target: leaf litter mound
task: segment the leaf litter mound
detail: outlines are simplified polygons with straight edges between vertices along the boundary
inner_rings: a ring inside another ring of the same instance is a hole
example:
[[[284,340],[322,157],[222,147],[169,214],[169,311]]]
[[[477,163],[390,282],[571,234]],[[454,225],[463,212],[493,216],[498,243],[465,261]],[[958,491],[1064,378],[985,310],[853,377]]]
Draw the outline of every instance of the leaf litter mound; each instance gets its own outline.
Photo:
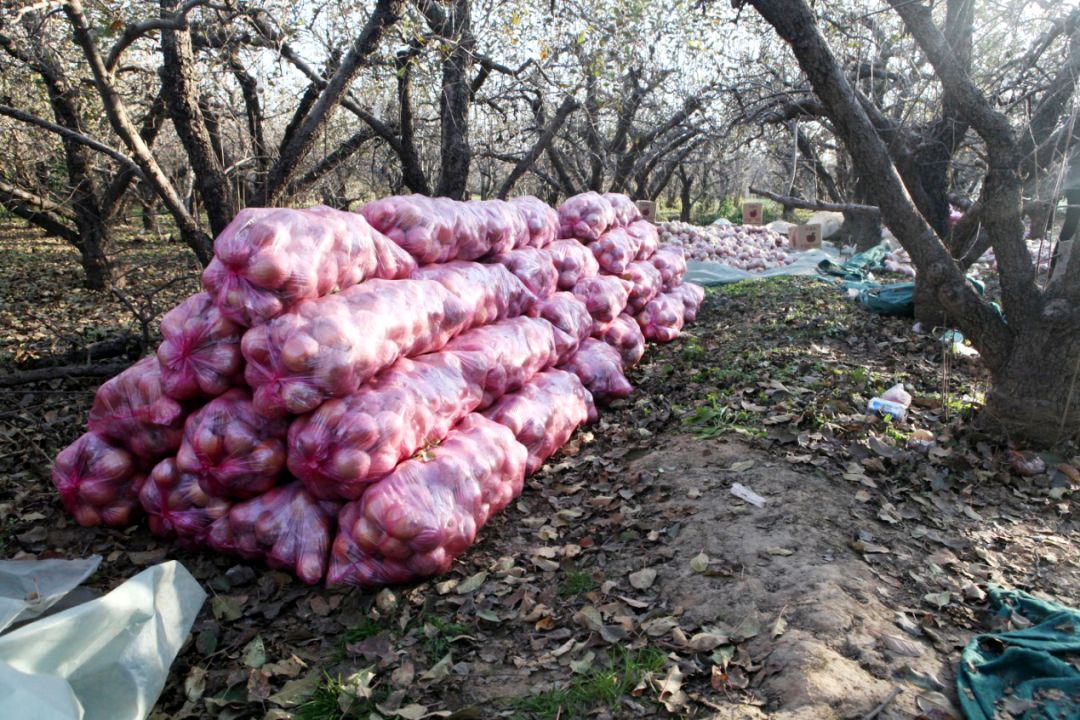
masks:
[[[1080,596],[1073,499],[1080,475],[1075,449],[1037,456],[973,429],[971,420],[987,381],[978,361],[948,352],[934,335],[914,335],[908,321],[869,315],[843,300],[834,288],[809,279],[745,283],[711,292],[695,324],[675,343],[653,347],[631,378],[638,392],[610,408],[530,481],[525,495],[487,526],[480,541],[445,578],[374,594],[303,587],[286,575],[160,542],[142,528],[121,531],[78,528],[62,511],[48,480],[49,462],[84,422],[96,382],[62,378],[1,392],[0,552],[7,557],[76,557],[98,552],[106,559],[88,590],[103,593],[148,564],[175,557],[193,571],[211,595],[173,669],[155,718],[514,717],[518,718],[747,717],[958,717],[952,674],[961,648],[974,633],[992,628],[985,604],[985,584],[995,582],[1065,602]],[[1,271],[0,292],[35,312],[3,318],[12,359],[20,342],[40,354],[75,337],[107,337],[131,329],[117,298],[25,279],[63,277],[71,253],[47,240],[33,240]],[[909,419],[895,423],[862,415],[867,399],[900,381],[916,396]],[[144,261],[166,266],[177,247],[153,243],[137,248]],[[182,279],[190,270],[177,263],[172,273]]]

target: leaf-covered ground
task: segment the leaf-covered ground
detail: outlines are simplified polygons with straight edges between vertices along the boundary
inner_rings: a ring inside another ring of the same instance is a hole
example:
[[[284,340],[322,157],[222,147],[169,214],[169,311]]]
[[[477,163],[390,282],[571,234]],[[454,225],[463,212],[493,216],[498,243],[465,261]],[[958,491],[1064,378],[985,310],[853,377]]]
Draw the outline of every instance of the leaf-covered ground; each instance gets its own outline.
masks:
[[[149,564],[176,557],[202,581],[210,597],[174,667],[155,715],[162,718],[406,718],[861,717],[892,696],[880,718],[956,716],[953,672],[963,643],[989,625],[983,596],[987,582],[1016,587],[1065,602],[1080,597],[1074,504],[1078,456],[1043,456],[1046,470],[1026,477],[1011,469],[1008,447],[969,428],[986,382],[977,362],[947,352],[933,335],[913,335],[909,321],[868,315],[823,282],[804,279],[746,283],[711,292],[697,322],[676,342],[651,348],[631,377],[637,394],[607,410],[529,481],[523,496],[482,531],[482,540],[444,578],[379,593],[304,587],[286,575],[211,554],[186,552],[154,538],[143,528],[120,531],[79,528],[63,513],[47,479],[51,457],[81,431],[95,383],[64,379],[0,390],[0,556],[73,557],[99,553],[106,560],[89,585],[102,593]],[[1,355],[6,365],[139,328],[121,299],[79,290],[76,257],[64,246],[7,228],[0,241]],[[149,242],[124,248],[142,276],[123,290],[129,300],[151,282],[166,288],[153,299],[162,307],[196,286],[196,272],[177,245]],[[895,423],[863,416],[867,399],[896,382],[905,382],[916,400],[909,419]],[[733,495],[739,485],[764,499],[761,508]]]

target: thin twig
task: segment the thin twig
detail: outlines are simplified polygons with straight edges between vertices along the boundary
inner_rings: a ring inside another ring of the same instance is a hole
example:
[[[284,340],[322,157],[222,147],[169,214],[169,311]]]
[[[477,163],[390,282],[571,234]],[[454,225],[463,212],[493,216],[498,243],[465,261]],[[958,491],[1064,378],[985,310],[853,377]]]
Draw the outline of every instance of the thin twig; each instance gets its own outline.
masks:
[[[878,716],[887,706],[892,700],[902,692],[902,688],[897,685],[881,703],[868,713],[863,716],[862,720],[872,720]]]

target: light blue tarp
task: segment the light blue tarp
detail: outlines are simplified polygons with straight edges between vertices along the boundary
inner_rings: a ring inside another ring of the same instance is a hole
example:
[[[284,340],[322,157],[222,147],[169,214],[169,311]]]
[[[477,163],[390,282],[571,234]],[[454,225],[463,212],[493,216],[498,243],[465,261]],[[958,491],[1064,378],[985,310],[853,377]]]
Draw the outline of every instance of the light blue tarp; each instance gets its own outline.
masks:
[[[783,266],[759,272],[748,272],[722,263],[705,261],[687,261],[688,270],[685,280],[704,286],[729,284],[746,280],[757,280],[781,276],[804,275],[819,275],[818,266],[823,260],[837,260],[841,254],[836,248],[826,245],[821,249],[798,252],[796,261],[790,265]]]

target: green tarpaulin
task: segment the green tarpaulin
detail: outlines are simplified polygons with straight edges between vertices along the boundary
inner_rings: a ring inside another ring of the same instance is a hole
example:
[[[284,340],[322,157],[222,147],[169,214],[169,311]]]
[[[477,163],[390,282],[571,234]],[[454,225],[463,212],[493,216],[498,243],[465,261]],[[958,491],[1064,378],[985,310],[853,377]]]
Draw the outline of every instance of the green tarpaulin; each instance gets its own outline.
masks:
[[[1029,626],[1017,630],[977,635],[965,648],[957,675],[957,689],[962,710],[969,720],[991,720],[995,718],[1020,718],[1024,720],[1080,720],[1080,611],[1036,598],[1022,591],[991,588],[988,597],[999,618],[1012,617]]]

